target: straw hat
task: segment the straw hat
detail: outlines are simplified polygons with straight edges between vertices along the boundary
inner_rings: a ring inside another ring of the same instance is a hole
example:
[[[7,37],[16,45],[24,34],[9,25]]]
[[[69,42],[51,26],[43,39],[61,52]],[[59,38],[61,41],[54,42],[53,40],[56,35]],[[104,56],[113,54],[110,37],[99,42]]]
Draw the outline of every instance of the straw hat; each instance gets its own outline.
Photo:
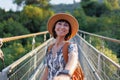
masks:
[[[59,13],[54,15],[48,20],[47,27],[49,32],[53,37],[53,34],[52,30],[56,22],[57,21],[61,19],[67,20],[70,24],[71,26],[71,32],[72,30],[70,38],[74,37],[76,34],[78,30],[79,25],[77,19],[76,21],[75,17],[72,16],[72,15],[64,13]]]

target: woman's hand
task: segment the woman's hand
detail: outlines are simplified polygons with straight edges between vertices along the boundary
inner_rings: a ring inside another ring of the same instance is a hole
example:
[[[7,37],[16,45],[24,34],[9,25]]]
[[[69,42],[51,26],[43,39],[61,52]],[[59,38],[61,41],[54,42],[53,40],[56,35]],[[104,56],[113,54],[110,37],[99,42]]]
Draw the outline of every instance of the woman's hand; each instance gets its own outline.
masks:
[[[60,74],[62,75],[56,76],[52,79],[54,80],[71,80],[69,75],[64,75]]]

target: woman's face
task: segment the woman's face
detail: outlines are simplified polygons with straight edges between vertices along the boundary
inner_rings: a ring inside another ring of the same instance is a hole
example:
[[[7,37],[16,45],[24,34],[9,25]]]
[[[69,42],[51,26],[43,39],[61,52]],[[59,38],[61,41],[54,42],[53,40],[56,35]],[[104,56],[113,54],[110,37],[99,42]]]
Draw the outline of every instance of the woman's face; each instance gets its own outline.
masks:
[[[67,36],[65,35],[69,33],[69,27],[70,27],[68,23],[66,22],[60,22],[58,21],[55,26],[55,31],[57,35],[57,38],[59,36],[64,37]]]

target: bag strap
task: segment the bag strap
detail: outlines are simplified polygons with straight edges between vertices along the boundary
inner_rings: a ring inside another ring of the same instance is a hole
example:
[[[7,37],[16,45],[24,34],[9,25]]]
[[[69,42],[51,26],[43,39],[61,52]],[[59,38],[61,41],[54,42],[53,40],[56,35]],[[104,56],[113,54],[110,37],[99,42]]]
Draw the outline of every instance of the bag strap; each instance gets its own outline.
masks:
[[[66,63],[68,62],[68,47],[70,44],[70,42],[66,42],[64,45],[63,50],[62,48],[63,54],[63,56]]]
[[[50,44],[47,50],[48,53],[52,48],[54,46],[54,42],[53,44]]]
[[[62,49],[63,53],[63,57],[66,63],[68,62],[68,47],[70,43],[71,42],[66,42],[63,47]],[[54,44],[54,43],[49,46],[47,51],[49,52],[53,46]]]

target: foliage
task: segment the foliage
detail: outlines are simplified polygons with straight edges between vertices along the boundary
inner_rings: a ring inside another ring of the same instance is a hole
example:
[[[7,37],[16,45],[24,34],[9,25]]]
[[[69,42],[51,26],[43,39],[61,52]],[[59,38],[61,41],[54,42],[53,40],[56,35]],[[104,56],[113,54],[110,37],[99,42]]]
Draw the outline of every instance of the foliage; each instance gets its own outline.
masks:
[[[2,48],[2,49],[4,53],[5,60],[5,64],[6,66],[10,64],[14,61],[15,61],[24,55],[25,55],[25,53],[29,52],[25,50],[27,49],[20,43],[16,42],[12,43],[14,44],[9,45],[6,47]],[[30,47],[28,45],[27,43],[27,47]]]
[[[117,57],[116,52],[115,52],[109,48],[108,43],[105,41],[99,38],[95,37],[91,37],[90,40],[91,38],[91,44],[95,47],[101,52],[103,53],[108,57],[117,63],[119,63],[119,61]]]
[[[0,36],[3,37],[7,37],[14,36],[21,35],[29,33],[29,31],[19,23],[15,21],[11,18],[6,21],[2,21],[4,22],[0,23],[0,34],[1,32]]]
[[[2,22],[4,20],[9,20],[7,19],[11,18],[16,21],[18,21],[20,17],[19,16],[19,12],[15,12],[11,11],[11,10],[7,12],[4,10],[0,9],[0,22]]]
[[[116,9],[120,9],[119,2],[119,0],[104,0],[104,3],[108,6],[110,6],[108,7],[112,10]]]
[[[53,5],[51,6],[52,10],[56,13],[65,12],[70,12],[71,14],[75,11],[74,10],[80,7],[80,4],[79,3],[76,3],[72,4],[63,4]]]
[[[36,18],[34,19],[42,20],[43,18],[43,9],[33,6],[29,5],[31,6],[25,6],[24,10],[23,8],[23,14],[24,12],[25,16],[28,16],[28,18],[32,19]]]
[[[87,18],[84,12],[82,7],[79,8],[75,10],[74,11],[73,15],[76,17],[79,23],[79,29],[86,30],[87,22],[86,20]]]
[[[23,4],[26,5],[35,5],[42,8],[47,9],[50,7],[50,3],[49,5],[50,0],[13,0],[13,2],[19,6],[22,6]]]
[[[82,3],[80,3],[81,7],[80,9],[75,10],[74,16],[75,14],[75,16],[78,20],[80,25],[80,29],[82,29],[82,30],[97,34],[103,35],[104,36],[113,38],[118,39],[120,39],[119,34],[120,36],[120,28],[119,24],[120,26],[119,20],[120,22],[120,9],[116,8],[110,8],[113,7],[109,5],[104,2],[105,3],[100,3],[94,0],[85,0],[87,1],[82,0]],[[105,46],[106,50],[104,51],[112,53],[111,54],[111,56],[117,55],[116,56],[118,57],[119,60],[120,50],[120,45],[116,44],[114,44],[111,42],[104,42],[106,43]],[[100,46],[101,45],[98,45],[102,43],[98,41],[100,40],[95,40],[94,44],[93,42],[92,44],[96,46]],[[115,59],[113,57],[110,58],[113,59],[111,58]],[[114,52],[109,51],[111,50]],[[110,57],[109,55],[110,55],[106,54]]]
[[[49,17],[55,13],[51,10],[50,11],[50,7],[47,1],[50,1],[48,0],[39,0],[41,2],[38,6],[38,3],[32,4],[26,5],[28,4],[24,5],[24,7],[22,11],[12,12],[14,11],[10,11],[12,10],[6,12],[5,10],[1,9],[0,10],[0,37],[2,38],[6,37],[10,37],[22,35],[31,33],[36,32],[34,33],[41,31],[46,31],[46,24],[48,17]],[[21,40],[17,40],[13,42],[4,43],[4,45],[2,47],[3,53],[4,51],[5,58],[5,62],[6,66],[7,66],[24,55],[32,49],[32,46],[30,40],[32,39],[23,39]],[[40,38],[36,38],[40,41],[34,46],[37,46],[41,44],[43,40],[43,37],[38,37]],[[21,6],[25,0],[17,0],[16,0],[18,4],[18,6]],[[27,0],[25,1],[29,1],[28,2],[31,0]],[[37,1],[38,1],[38,0],[35,0]]]
[[[104,17],[106,16],[98,18],[94,17],[87,17],[87,24],[88,24],[86,28],[86,31],[98,34],[109,37],[113,38],[120,39],[119,36],[120,32],[120,28],[117,24],[117,21],[120,21],[116,19],[118,18],[118,14],[115,19],[115,17],[113,18],[114,17],[110,18],[109,16]],[[116,54],[118,56],[119,55],[120,45],[116,44],[112,42],[107,42],[107,46],[109,46],[109,49],[113,50],[115,53],[113,54]],[[114,25],[114,21],[112,20],[116,20],[115,23]],[[114,14],[113,16],[115,16]],[[98,44],[97,42],[96,44]]]
[[[32,33],[38,32],[44,30],[42,29],[46,30],[46,27],[42,27],[47,25],[45,24],[46,22],[46,18],[47,20],[49,16],[53,15],[53,11],[47,10],[45,10],[41,8],[35,6],[29,5],[30,6],[25,6],[22,12],[21,13],[21,17],[22,15],[21,19],[20,19],[24,26]],[[44,15],[45,14],[47,15]]]
[[[102,4],[97,1],[87,1],[89,2],[81,3],[83,8],[86,15],[90,16],[94,16],[99,17],[103,14],[110,11],[109,7],[105,4]]]
[[[4,16],[3,15],[5,14],[5,10],[4,10],[0,8],[0,21],[2,21]]]

